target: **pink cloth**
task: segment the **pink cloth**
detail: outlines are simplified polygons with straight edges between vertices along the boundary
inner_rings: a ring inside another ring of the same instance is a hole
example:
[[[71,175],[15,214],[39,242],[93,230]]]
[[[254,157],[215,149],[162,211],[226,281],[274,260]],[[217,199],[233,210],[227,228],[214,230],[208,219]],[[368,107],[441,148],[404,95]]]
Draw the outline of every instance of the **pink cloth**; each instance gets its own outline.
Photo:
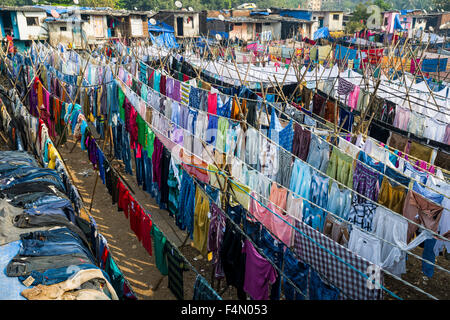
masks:
[[[354,91],[350,92],[348,100],[348,104],[350,107],[352,111],[356,108],[360,91],[360,87],[355,85],[353,90]]]
[[[208,113],[213,114],[217,114],[217,95],[216,93],[212,94],[213,93],[208,93]],[[208,117],[209,119],[209,114]]]
[[[268,228],[270,228],[271,224],[271,217],[272,213],[268,211],[265,207],[261,206],[253,197],[257,198],[257,197],[254,191],[251,192],[252,197],[250,198],[249,211],[258,221]]]

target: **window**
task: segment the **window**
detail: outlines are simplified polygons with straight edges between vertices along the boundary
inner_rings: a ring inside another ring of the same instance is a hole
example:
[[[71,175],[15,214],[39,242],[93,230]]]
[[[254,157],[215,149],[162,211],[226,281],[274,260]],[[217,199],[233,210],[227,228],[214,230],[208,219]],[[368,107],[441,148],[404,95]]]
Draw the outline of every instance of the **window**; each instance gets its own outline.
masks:
[[[26,22],[28,26],[38,26],[39,24],[38,17],[26,17]]]
[[[255,26],[255,32],[257,33],[261,33],[262,31],[262,25],[261,23],[257,23]]]
[[[60,32],[67,31],[67,27],[65,26],[61,26],[60,28]]]
[[[272,24],[269,22],[265,22],[264,25],[267,25],[265,26],[270,25]]]
[[[192,29],[194,26],[194,20],[193,16],[189,16],[188,19],[189,23],[190,21],[192,25]]]
[[[333,14],[333,20],[338,21],[339,19],[339,14]]]
[[[236,23],[233,25],[238,26],[242,26],[242,23]]]
[[[384,25],[387,26],[388,24],[388,20],[387,16],[384,20]]]

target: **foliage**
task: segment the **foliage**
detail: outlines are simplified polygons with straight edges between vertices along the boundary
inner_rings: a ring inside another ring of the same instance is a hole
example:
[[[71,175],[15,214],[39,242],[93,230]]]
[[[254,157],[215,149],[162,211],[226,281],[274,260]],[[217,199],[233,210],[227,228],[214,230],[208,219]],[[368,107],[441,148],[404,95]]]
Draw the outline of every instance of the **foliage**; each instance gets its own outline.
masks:
[[[355,32],[360,31],[365,28],[365,24],[362,23],[358,21],[350,21],[346,24],[345,28],[345,32],[348,34],[352,34]]]

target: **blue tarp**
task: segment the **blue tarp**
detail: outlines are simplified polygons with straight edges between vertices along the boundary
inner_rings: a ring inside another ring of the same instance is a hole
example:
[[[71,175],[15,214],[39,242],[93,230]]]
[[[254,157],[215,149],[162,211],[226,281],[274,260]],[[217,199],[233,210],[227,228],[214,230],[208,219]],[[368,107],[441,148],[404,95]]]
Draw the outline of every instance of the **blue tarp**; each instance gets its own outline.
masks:
[[[153,44],[155,44],[159,47],[174,48],[178,48],[179,46],[177,42],[173,33],[166,32],[162,32],[159,36],[154,36],[154,35],[150,33],[149,35],[151,40]]]
[[[324,27],[320,28],[315,32],[313,36],[313,40],[316,40],[322,38],[328,38],[330,35],[328,27]]]
[[[310,21],[312,16],[312,13],[309,11],[286,10],[282,10],[281,12],[280,10],[280,16],[287,16],[299,19],[308,20]]]
[[[163,22],[157,21],[156,25],[152,25],[149,20],[148,23],[148,31],[151,32],[165,32],[174,33],[174,28],[171,26]]]
[[[250,12],[250,15],[269,15],[269,12],[265,11],[257,12],[252,12],[254,11]]]
[[[227,32],[223,32],[214,30],[211,30],[209,31],[211,36],[215,37],[216,34],[220,34],[222,37],[222,39],[227,39],[229,38],[229,34]]]

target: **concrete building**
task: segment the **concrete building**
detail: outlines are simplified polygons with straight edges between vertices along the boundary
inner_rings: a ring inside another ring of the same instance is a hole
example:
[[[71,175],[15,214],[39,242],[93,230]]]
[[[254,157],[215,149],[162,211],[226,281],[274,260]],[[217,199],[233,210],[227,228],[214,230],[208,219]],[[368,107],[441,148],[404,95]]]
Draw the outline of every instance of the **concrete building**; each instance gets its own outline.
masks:
[[[198,37],[202,34],[206,34],[206,12],[196,11],[172,10],[161,10],[152,17],[156,20],[163,22],[173,27],[175,32],[174,32],[176,37]]]
[[[31,41],[46,40],[48,36],[47,28],[44,21],[47,17],[46,12],[41,9],[30,6],[24,6],[20,7],[0,7],[0,20],[1,38],[11,35],[18,50],[22,50],[29,45]]]
[[[343,19],[344,15],[343,11],[311,11],[311,19],[314,23],[313,22],[311,33],[313,34],[319,29],[323,27],[327,27],[330,32],[342,31],[344,30]]]

